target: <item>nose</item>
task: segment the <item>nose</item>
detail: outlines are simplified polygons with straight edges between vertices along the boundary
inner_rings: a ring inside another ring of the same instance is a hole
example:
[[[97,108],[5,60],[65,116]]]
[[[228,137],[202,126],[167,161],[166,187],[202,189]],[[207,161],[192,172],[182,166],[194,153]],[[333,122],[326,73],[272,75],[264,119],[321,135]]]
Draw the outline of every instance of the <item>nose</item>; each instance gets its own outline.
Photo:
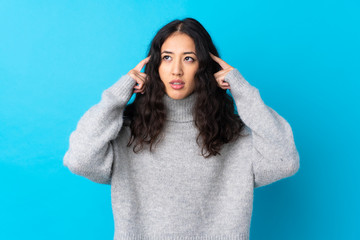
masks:
[[[172,74],[174,75],[181,76],[183,73],[183,68],[182,63],[180,59],[176,59],[178,60],[173,61],[172,68]]]

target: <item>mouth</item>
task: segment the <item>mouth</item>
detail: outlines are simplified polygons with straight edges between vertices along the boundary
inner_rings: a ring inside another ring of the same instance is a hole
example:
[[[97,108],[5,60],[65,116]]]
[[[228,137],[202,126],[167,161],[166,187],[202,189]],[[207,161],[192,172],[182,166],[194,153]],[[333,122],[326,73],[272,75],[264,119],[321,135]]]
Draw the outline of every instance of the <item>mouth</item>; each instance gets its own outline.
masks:
[[[172,80],[170,83],[170,85],[173,89],[177,90],[181,90],[180,89],[184,88],[185,82],[179,79],[174,79],[176,80]]]

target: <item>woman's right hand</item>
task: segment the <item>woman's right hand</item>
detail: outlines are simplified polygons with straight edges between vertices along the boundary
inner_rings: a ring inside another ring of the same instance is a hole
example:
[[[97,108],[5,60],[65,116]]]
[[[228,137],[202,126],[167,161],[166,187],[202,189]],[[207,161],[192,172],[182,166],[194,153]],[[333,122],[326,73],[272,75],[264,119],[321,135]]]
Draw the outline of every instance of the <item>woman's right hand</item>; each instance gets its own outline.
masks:
[[[151,56],[150,56],[139,62],[139,63],[136,67],[128,72],[129,75],[136,81],[136,85],[134,88],[134,93],[139,93],[140,91],[143,95],[144,91],[144,86],[147,78],[147,74],[140,72],[146,63],[148,63]]]

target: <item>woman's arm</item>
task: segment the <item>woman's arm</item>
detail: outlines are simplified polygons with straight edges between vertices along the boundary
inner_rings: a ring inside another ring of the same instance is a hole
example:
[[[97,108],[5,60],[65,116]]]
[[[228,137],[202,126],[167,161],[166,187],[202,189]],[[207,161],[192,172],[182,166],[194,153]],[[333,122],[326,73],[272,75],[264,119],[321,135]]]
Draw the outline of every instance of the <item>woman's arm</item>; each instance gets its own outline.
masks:
[[[76,130],[71,133],[69,143],[69,147],[63,159],[63,164],[69,168],[72,173],[83,176],[97,183],[110,184],[111,180],[112,166],[114,158],[114,150],[113,141],[117,136],[122,126],[123,120],[123,111],[125,107],[132,95],[134,86],[136,82],[129,74],[123,76],[114,84],[109,88],[103,91],[100,102],[93,106],[82,116],[77,125]]]
[[[254,188],[269,184],[281,179],[294,175],[299,170],[299,155],[294,142],[292,129],[287,121],[271,108],[264,103],[257,88],[249,84],[237,69],[233,69],[225,75],[225,79],[230,85],[230,90],[236,104],[239,115],[243,122],[251,129],[253,145],[253,167],[255,182]]]

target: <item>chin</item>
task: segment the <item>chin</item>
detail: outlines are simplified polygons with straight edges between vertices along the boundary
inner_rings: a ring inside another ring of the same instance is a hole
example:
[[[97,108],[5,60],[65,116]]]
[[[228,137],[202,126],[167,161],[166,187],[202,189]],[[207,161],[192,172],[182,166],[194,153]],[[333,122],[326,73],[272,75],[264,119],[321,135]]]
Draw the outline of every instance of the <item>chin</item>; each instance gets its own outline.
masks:
[[[186,98],[188,95],[184,94],[174,94],[170,93],[170,94],[167,93],[168,96],[173,99],[178,100]]]
[[[181,96],[175,95],[177,96],[171,95],[167,95],[171,98],[177,100],[183,99],[185,97]]]

